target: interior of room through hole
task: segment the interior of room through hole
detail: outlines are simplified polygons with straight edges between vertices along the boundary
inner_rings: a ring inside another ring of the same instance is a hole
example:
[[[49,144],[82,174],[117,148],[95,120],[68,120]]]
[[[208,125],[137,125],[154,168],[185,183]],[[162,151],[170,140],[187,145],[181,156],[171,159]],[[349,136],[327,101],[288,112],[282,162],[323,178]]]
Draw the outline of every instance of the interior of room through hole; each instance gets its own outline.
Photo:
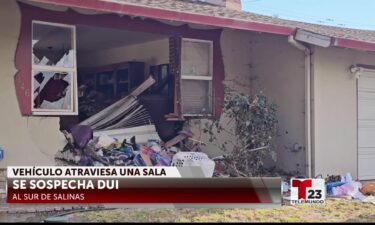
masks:
[[[151,88],[138,97],[140,103],[149,113],[159,135],[162,140],[168,140],[176,134],[176,122],[166,121],[164,116],[173,112],[173,81],[169,76],[169,49],[168,36],[114,29],[86,26],[76,26],[77,59],[78,97],[78,115],[72,116],[60,116],[60,130],[66,130],[95,114],[127,95],[135,88],[141,84],[149,76],[153,76],[156,82]]]

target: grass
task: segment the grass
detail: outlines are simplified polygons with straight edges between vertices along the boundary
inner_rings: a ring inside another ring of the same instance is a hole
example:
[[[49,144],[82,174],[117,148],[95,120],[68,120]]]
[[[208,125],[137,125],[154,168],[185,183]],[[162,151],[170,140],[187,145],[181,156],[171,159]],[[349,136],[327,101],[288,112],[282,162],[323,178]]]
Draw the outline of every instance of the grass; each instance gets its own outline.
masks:
[[[157,209],[121,209],[85,212],[76,213],[69,215],[70,221],[75,222],[166,222],[358,222],[375,222],[375,206],[370,203],[365,203],[352,200],[342,199],[328,199],[325,205],[311,205],[283,206],[279,208],[249,209]]]

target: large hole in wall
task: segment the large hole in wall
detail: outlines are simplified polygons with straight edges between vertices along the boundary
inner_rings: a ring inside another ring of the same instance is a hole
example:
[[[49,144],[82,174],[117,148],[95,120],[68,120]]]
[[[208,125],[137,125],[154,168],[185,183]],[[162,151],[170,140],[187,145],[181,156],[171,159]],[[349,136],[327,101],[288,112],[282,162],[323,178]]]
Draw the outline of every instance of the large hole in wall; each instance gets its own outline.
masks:
[[[169,76],[169,47],[168,36],[123,30],[102,28],[89,26],[76,26],[77,71],[78,107],[78,116],[61,116],[60,124],[62,130],[67,130],[74,125],[79,123],[94,115],[123,98],[140,85],[151,75],[156,81],[155,84],[138,97],[140,104],[146,109],[155,125],[161,139],[167,140],[175,135],[174,123],[165,120],[164,115],[173,112],[173,97],[172,82]],[[134,125],[147,124],[149,119],[141,113],[133,122]],[[119,128],[114,125],[112,127]]]

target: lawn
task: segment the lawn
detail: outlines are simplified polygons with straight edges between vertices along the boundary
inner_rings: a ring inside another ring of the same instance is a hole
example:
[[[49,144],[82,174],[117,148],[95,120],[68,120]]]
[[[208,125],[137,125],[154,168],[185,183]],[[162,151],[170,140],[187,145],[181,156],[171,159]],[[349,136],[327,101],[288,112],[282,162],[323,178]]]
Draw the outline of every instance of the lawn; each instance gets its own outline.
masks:
[[[288,206],[283,206],[279,208],[251,209],[119,209],[98,211],[82,212],[69,215],[69,220],[75,222],[79,221],[84,222],[300,222],[298,221],[308,222],[375,222],[375,205],[346,199],[328,199],[325,205],[310,205]]]

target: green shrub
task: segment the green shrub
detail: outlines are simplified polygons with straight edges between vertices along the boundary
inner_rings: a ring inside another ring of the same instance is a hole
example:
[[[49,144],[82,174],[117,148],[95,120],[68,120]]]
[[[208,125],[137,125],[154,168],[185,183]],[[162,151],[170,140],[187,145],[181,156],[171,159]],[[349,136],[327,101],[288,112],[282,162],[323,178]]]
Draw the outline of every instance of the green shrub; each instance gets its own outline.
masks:
[[[277,108],[275,104],[269,103],[266,96],[261,91],[253,96],[238,92],[228,87],[225,87],[225,97],[223,107],[223,113],[234,123],[235,127],[234,137],[236,140],[229,145],[225,142],[219,146],[223,151],[227,152],[226,158],[231,161],[236,170],[247,176],[257,176],[262,174],[264,158],[270,154],[275,161],[276,159],[276,153],[272,150],[274,149],[273,142],[277,134],[277,126],[278,122],[276,116]],[[210,134],[210,142],[216,142],[217,138],[214,129],[218,133],[224,131],[231,133],[226,127],[222,125],[218,119],[206,124],[204,132]]]

